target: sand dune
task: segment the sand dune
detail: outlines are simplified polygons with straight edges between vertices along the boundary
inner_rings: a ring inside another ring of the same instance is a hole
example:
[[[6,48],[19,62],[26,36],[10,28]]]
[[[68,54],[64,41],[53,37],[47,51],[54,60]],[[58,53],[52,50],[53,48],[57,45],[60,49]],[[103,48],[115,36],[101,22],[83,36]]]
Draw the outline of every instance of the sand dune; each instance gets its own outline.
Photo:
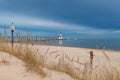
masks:
[[[45,71],[48,75],[47,77],[43,78],[41,77],[37,74],[33,72],[27,72],[24,65],[24,62],[11,55],[7,54],[9,53],[0,52],[0,80],[57,80],[55,79],[60,80],[69,80],[67,79],[72,80],[72,78],[66,74],[61,72],[57,72],[52,70],[45,69]],[[6,62],[3,62],[4,61]]]

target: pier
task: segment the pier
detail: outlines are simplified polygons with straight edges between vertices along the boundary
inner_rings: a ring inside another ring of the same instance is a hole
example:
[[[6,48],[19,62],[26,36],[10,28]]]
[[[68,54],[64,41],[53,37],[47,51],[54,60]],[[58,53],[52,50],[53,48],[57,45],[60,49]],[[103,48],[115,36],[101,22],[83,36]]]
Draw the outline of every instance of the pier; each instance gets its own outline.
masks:
[[[60,39],[57,37],[22,37],[18,38],[14,37],[14,42],[34,42],[47,41],[52,41],[63,40],[67,40],[67,38]],[[7,38],[2,38],[6,41],[11,41],[11,37]]]

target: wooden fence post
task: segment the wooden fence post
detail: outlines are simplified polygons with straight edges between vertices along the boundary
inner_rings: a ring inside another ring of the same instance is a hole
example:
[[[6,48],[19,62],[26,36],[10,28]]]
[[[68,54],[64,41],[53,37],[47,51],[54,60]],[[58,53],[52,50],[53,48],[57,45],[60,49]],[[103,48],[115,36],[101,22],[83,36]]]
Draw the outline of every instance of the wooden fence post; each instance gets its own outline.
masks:
[[[93,56],[93,51],[90,51],[90,69],[91,67],[90,74],[90,80],[92,80],[92,75],[93,63],[93,58],[94,54]]]
[[[90,51],[90,61],[91,69],[93,69],[93,51]]]

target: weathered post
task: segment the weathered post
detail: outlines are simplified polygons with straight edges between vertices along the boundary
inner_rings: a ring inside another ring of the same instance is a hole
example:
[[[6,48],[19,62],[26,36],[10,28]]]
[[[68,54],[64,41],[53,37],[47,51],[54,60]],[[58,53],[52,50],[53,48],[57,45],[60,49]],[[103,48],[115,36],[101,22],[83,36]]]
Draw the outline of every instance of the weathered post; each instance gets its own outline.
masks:
[[[93,56],[93,51],[90,51],[90,69],[91,67],[90,74],[90,80],[92,80],[92,75],[93,63],[93,58],[94,54]]]
[[[93,51],[90,51],[90,63],[91,67],[90,65],[91,69],[93,69]]]

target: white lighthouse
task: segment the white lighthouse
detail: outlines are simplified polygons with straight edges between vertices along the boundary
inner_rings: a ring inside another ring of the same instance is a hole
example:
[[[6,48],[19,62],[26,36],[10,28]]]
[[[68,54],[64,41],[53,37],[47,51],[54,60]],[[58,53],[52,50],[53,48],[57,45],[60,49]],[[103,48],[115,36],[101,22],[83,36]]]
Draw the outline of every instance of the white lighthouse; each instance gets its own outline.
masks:
[[[59,38],[57,39],[62,40],[63,39],[61,31],[59,34]]]

